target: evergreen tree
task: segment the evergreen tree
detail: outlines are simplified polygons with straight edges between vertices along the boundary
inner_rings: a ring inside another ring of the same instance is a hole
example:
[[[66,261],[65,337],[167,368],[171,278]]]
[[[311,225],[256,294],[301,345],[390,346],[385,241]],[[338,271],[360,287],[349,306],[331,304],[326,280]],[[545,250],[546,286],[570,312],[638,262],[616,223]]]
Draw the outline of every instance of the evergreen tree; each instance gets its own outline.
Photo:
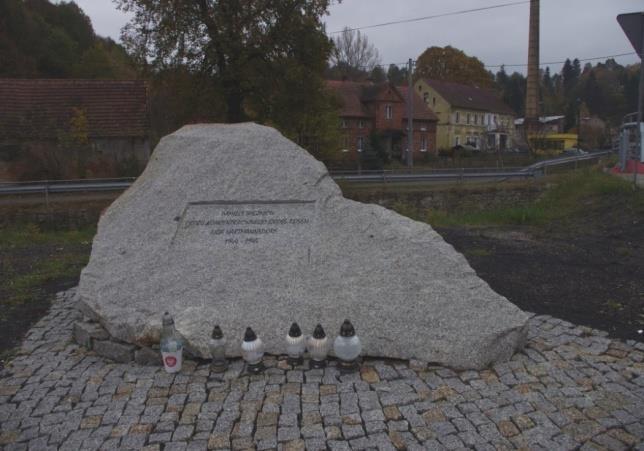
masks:
[[[596,78],[595,71],[591,69],[585,83],[583,90],[583,99],[585,104],[590,112],[595,114],[604,111],[606,106],[604,102],[604,94]]]
[[[524,112],[524,108],[526,88],[526,79],[522,74],[515,72],[508,76],[503,65],[495,76],[495,81],[502,94],[502,98],[506,104],[512,108],[518,116],[523,116]]]
[[[546,66],[542,79],[542,91],[543,97],[552,96],[554,93],[554,87],[552,78],[550,74],[550,68]]]
[[[388,69],[387,74],[387,78],[389,82],[397,86],[402,85],[408,85],[408,71],[407,67],[402,67],[402,68],[397,65],[391,64]]]
[[[565,97],[569,97],[571,93],[577,82],[577,75],[575,75],[575,70],[570,60],[571,59],[566,59],[561,73],[563,84],[563,94]]]
[[[387,76],[381,66],[375,66],[371,72],[370,77],[373,82],[377,83],[381,83],[387,80]]]
[[[496,73],[495,80],[498,86],[504,91],[508,88],[509,78],[505,70],[505,66],[501,66],[500,70]]]
[[[578,80],[580,75],[581,75],[581,69],[580,62],[576,57],[573,61],[572,65],[573,69],[573,73],[576,80]]]

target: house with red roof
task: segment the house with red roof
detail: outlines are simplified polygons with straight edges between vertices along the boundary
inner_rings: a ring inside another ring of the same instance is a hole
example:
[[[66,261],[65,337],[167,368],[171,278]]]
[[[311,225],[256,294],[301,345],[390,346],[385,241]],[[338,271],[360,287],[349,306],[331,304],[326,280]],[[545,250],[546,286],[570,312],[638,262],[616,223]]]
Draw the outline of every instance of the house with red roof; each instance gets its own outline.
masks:
[[[341,151],[349,154],[350,158],[356,159],[367,147],[371,133],[375,132],[384,140],[386,149],[390,156],[404,157],[408,147],[407,140],[408,118],[407,99],[408,94],[407,87],[398,87],[388,83],[359,82],[328,80],[326,85],[339,99],[342,106],[340,111],[339,124],[343,138]],[[418,95],[413,93],[413,154],[415,159],[424,155],[436,153],[436,128],[437,118]]]
[[[144,167],[150,157],[149,114],[146,82],[138,80],[15,79],[0,79],[0,172],[0,180],[57,178],[100,177],[135,175]]]
[[[516,139],[515,124],[515,113],[501,98],[495,90],[445,81],[422,78],[414,83],[415,90],[425,103],[438,116],[437,133],[437,144],[439,149],[449,149],[454,146],[466,144],[480,150],[503,150],[513,147]]]

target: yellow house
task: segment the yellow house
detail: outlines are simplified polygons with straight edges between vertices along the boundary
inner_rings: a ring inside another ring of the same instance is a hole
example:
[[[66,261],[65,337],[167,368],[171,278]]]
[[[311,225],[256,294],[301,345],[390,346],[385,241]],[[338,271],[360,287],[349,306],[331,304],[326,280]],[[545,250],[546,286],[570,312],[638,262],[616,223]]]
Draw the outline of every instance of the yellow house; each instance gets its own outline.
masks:
[[[513,147],[515,138],[514,113],[510,107],[505,104],[495,90],[430,79],[418,79],[414,86],[418,93],[438,117],[437,132],[437,146],[439,150],[448,149],[456,145],[468,144],[478,149],[490,151],[497,150],[503,150]]]

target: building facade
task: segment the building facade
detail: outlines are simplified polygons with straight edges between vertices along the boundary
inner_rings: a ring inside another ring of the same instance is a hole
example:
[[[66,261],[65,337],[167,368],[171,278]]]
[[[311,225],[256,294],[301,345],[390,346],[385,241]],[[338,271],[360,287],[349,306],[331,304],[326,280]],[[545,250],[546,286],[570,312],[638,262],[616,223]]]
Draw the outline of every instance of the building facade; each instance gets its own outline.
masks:
[[[416,93],[435,114],[438,118],[437,129],[437,145],[439,150],[447,150],[457,145],[469,145],[479,150],[490,151],[505,150],[514,146],[515,135],[514,114],[510,107],[506,105],[494,90],[448,82],[429,79],[418,79],[414,86]]]
[[[377,133],[383,142],[386,150],[391,156],[404,158],[408,149],[407,138],[408,121],[407,102],[407,87],[397,87],[389,83],[376,84],[369,82],[357,82],[328,80],[327,86],[339,99],[342,106],[339,121],[342,137],[341,152],[349,154],[350,158],[357,159],[362,151],[366,150],[372,133]],[[413,143],[412,147],[414,158],[420,158],[424,155],[437,153],[436,128],[437,118],[416,93],[413,97]]]
[[[110,177],[137,175],[145,166],[150,156],[149,123],[149,113],[146,82],[139,80],[11,79],[0,79],[0,168],[0,179],[8,180]]]

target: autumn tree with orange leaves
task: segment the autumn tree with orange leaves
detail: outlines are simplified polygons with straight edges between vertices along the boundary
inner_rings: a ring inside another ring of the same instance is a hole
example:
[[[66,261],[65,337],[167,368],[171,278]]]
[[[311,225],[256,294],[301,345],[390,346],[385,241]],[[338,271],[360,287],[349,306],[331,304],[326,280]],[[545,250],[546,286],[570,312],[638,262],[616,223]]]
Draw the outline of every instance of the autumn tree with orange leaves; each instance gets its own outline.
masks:
[[[469,85],[475,85],[483,87],[490,87],[494,86],[494,80],[492,74],[486,70],[484,65],[478,58],[469,56],[459,49],[450,46],[442,47],[433,46],[428,48],[418,57],[414,74],[414,79],[425,78],[440,80]]]

